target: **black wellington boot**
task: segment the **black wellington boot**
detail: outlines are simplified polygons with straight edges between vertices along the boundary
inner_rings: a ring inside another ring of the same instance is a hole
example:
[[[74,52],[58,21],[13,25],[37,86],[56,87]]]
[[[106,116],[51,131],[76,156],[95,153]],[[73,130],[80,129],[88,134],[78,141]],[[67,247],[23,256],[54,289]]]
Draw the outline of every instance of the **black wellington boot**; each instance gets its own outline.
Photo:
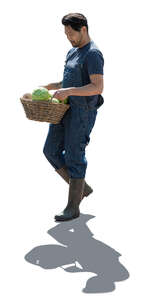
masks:
[[[58,169],[55,169],[56,172],[68,183],[69,183],[69,176],[68,171],[66,165],[64,165],[64,166]],[[85,180],[85,182],[84,189],[82,197],[82,200],[85,196],[86,197],[92,193],[93,191],[93,190],[86,182]]]
[[[83,192],[84,188],[85,182],[84,178],[70,178],[69,181],[69,188],[68,203],[65,209],[60,214],[56,215],[55,216],[56,221],[65,221],[73,219],[79,217],[80,214],[79,205],[82,199]]]

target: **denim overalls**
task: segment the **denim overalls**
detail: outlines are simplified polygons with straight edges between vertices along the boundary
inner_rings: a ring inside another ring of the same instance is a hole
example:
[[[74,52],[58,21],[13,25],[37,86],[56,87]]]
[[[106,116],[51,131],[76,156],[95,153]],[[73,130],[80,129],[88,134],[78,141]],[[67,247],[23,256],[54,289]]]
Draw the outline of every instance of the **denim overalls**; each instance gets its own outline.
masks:
[[[43,151],[47,159],[55,169],[59,169],[65,165],[68,167],[68,173],[71,178],[85,178],[86,171],[87,165],[87,160],[85,156],[85,147],[89,144],[90,140],[90,134],[96,121],[96,117],[98,112],[95,104],[90,106],[87,100],[88,97],[80,96],[69,96],[69,101],[70,107],[65,114],[59,124],[49,124],[49,129]],[[78,63],[74,64],[70,61],[68,56],[64,69],[63,83],[62,88],[73,87],[79,87],[83,86],[82,68],[84,59],[84,57]],[[98,101],[98,94],[97,99]]]

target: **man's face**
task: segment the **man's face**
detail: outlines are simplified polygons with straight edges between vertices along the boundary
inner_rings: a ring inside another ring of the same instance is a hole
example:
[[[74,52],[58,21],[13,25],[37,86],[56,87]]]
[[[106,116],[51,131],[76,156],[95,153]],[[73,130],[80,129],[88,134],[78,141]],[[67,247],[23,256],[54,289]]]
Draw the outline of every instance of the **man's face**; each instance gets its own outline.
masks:
[[[82,27],[80,32],[77,31],[73,29],[72,28],[70,25],[66,25],[65,28],[65,33],[68,39],[71,43],[73,47],[80,47],[81,44],[83,40],[85,33],[85,29],[86,28]]]

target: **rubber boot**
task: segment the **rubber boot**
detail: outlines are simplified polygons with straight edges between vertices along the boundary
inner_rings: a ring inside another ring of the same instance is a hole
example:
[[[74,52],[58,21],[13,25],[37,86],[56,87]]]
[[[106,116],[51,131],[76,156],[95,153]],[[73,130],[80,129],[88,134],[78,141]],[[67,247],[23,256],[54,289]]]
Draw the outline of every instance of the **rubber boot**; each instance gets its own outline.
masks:
[[[56,215],[55,216],[56,221],[65,221],[73,219],[79,217],[80,214],[79,205],[82,199],[83,192],[84,188],[85,182],[84,178],[70,178],[69,181],[69,188],[68,203],[66,207],[60,214]]]
[[[65,165],[59,169],[55,169],[56,172],[68,183],[69,183],[69,176],[68,171],[66,165]],[[85,182],[84,189],[82,197],[82,200],[85,196],[86,197],[93,192],[93,190],[86,182],[85,180]]]

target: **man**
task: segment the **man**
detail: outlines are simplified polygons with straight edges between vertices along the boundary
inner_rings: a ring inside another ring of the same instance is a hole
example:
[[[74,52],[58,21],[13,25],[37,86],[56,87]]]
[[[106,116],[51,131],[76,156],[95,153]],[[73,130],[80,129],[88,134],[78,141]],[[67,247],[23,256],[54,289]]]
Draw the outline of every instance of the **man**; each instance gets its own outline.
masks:
[[[56,90],[53,97],[63,101],[68,96],[70,107],[63,117],[59,124],[50,124],[48,133],[43,152],[47,159],[64,180],[69,183],[69,189],[68,202],[66,208],[59,214],[55,216],[56,221],[64,221],[79,217],[80,214],[79,205],[84,196],[88,196],[94,190],[86,183],[85,178],[87,163],[85,155],[85,149],[90,140],[90,134],[95,123],[99,98],[103,90],[103,72],[104,60],[101,52],[90,37],[88,33],[88,26],[86,17],[84,15],[77,13],[71,13],[62,17],[62,23],[64,27],[67,38],[71,43],[73,47],[68,52],[66,58],[64,69],[63,80],[57,83],[52,83],[45,86],[48,90]]]

